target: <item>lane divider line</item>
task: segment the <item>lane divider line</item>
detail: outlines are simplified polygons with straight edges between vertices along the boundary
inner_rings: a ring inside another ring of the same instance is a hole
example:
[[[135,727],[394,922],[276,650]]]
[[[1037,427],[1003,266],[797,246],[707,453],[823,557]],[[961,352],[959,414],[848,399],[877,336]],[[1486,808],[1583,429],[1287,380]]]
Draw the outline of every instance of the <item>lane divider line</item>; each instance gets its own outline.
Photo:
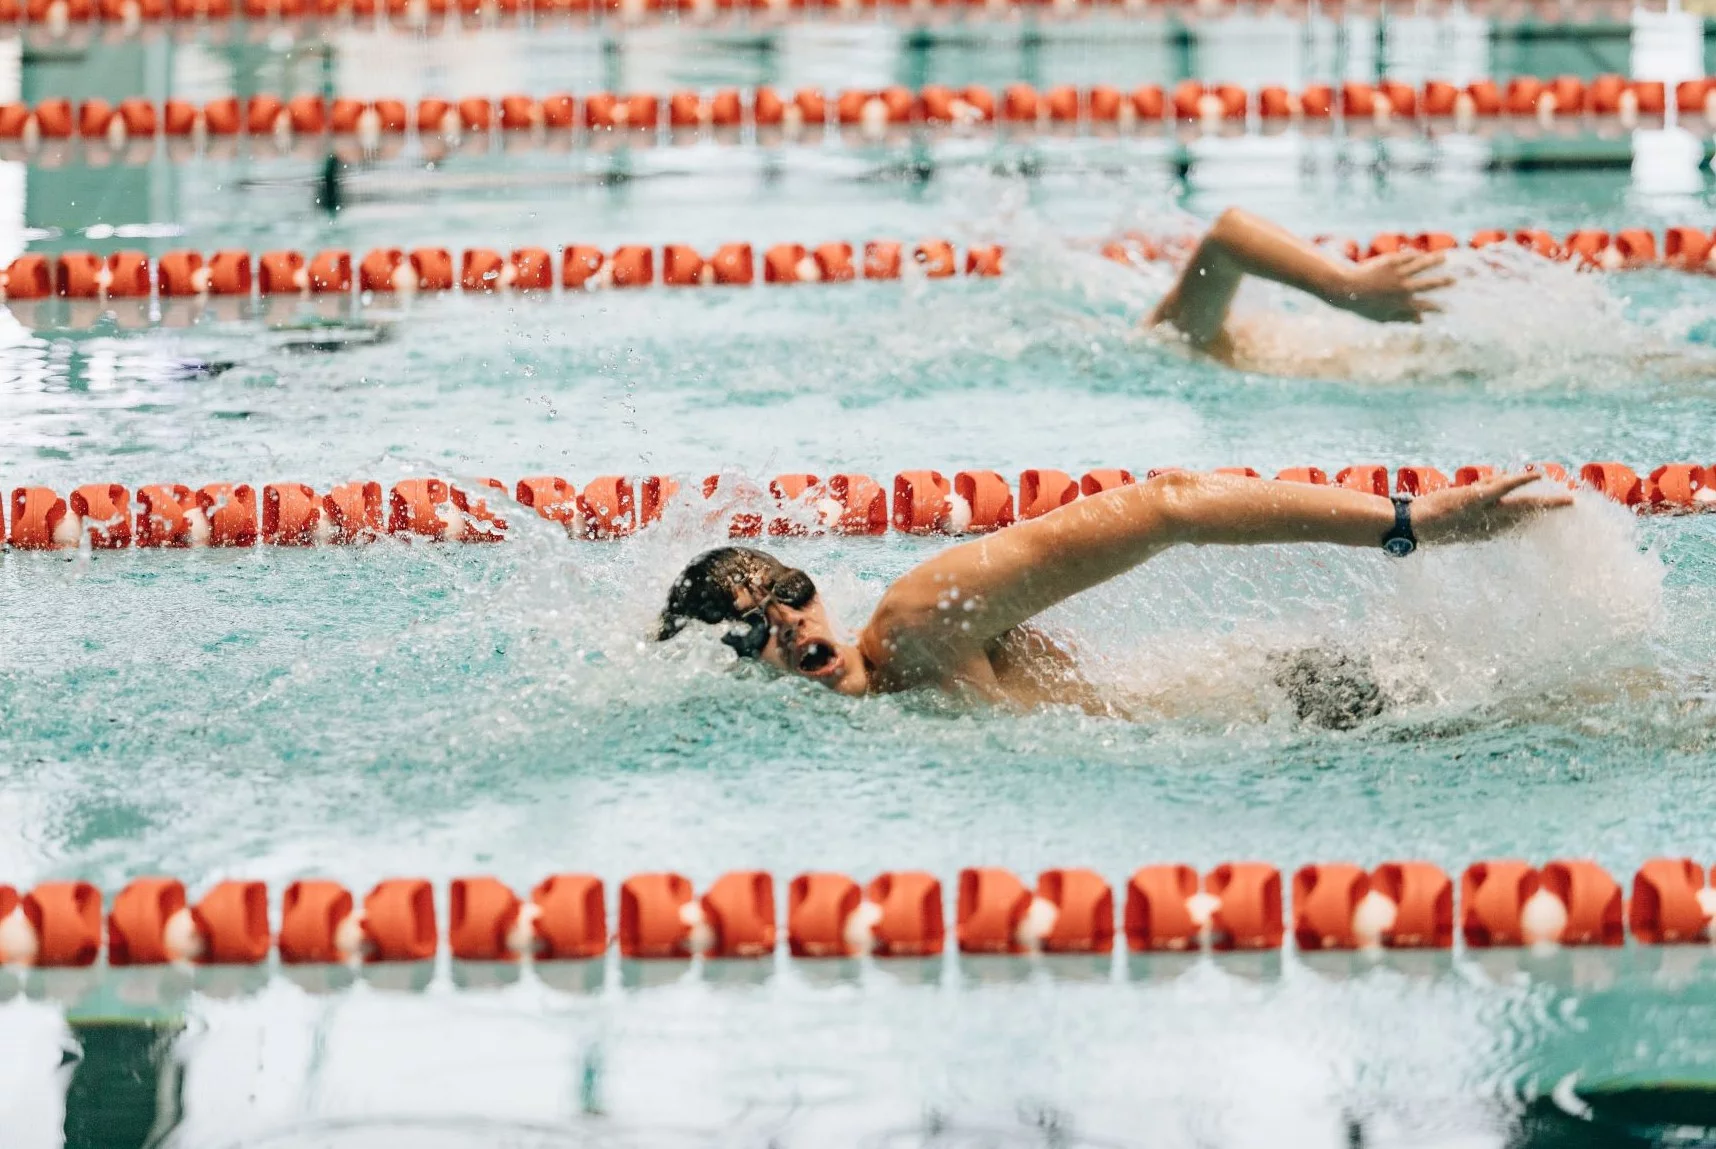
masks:
[[[1189,80],[1168,88],[1149,83],[1126,90],[1112,85],[1035,87],[1020,82],[995,90],[983,86],[779,91],[771,87],[653,92],[481,96],[408,100],[262,94],[205,101],[89,98],[0,104],[0,148],[28,155],[76,140],[103,161],[146,162],[160,140],[174,159],[221,154],[242,139],[282,152],[310,143],[318,153],[329,143],[352,159],[394,151],[411,136],[440,151],[487,144],[498,135],[507,149],[564,148],[576,138],[592,148],[712,139],[721,142],[879,143],[908,132],[1143,135],[1184,128],[1213,133],[1338,125],[1348,132],[1391,130],[1532,135],[1555,129],[1661,127],[1671,107],[1679,119],[1716,127],[1716,78],[1693,78],[1673,85],[1606,74],[1587,81],[1571,75],[1416,85],[1394,80],[1248,89]]]
[[[0,965],[72,967],[95,965],[105,948],[108,965],[259,964],[273,952],[283,965],[422,962],[441,950],[462,961],[577,960],[599,958],[612,946],[631,959],[766,958],[784,942],[793,959],[941,955],[949,942],[941,880],[923,871],[884,871],[862,886],[844,873],[810,872],[794,876],[786,890],[783,932],[773,877],[762,870],[723,874],[700,893],[686,876],[670,872],[635,874],[621,883],[613,917],[600,876],[564,872],[541,880],[525,899],[493,876],[456,877],[447,885],[443,933],[431,882],[411,877],[382,879],[361,900],[334,879],[302,878],[286,886],[272,922],[267,887],[260,881],[222,880],[192,904],[183,881],[170,877],[141,877],[130,882],[104,907],[102,892],[86,881],[51,879],[23,892],[0,884]],[[1540,866],[1516,858],[1475,861],[1455,880],[1431,862],[1397,859],[1369,869],[1342,862],[1303,865],[1287,881],[1272,863],[1225,862],[1202,874],[1187,864],[1145,864],[1118,894],[1099,873],[1083,868],[1046,869],[1030,887],[1004,867],[970,867],[958,873],[952,940],[963,954],[1110,953],[1119,944],[1131,952],[1279,951],[1289,939],[1298,952],[1398,949],[1465,950],[1572,947],[1710,943],[1716,912],[1716,877],[1690,858],[1656,858],[1635,872],[1629,899],[1613,876],[1589,859],[1557,859]]]
[[[0,300],[9,303],[57,299],[136,304],[288,297],[410,296],[454,292],[482,295],[510,292],[585,292],[608,288],[731,286],[774,285],[865,280],[991,278],[1003,275],[1005,251],[1000,245],[973,244],[959,250],[951,241],[931,238],[912,243],[878,239],[864,243],[778,244],[765,249],[759,259],[750,243],[725,243],[706,255],[688,245],[626,245],[610,250],[572,243],[556,250],[525,246],[509,251],[468,247],[457,260],[447,247],[375,248],[355,261],[350,250],[248,252],[240,249],[168,251],[153,259],[143,251],[30,253],[18,256],[0,274]]]
[[[737,538],[883,535],[887,533],[967,535],[996,531],[1085,497],[1139,481],[1129,469],[1096,469],[1077,477],[1054,469],[1027,469],[1014,485],[996,471],[904,471],[894,476],[891,492],[865,474],[783,474],[764,484],[730,474],[683,484],[671,476],[599,476],[577,487],[561,476],[528,476],[511,485],[488,477],[465,486],[439,478],[406,478],[385,491],[379,481],[347,481],[322,492],[298,482],[144,485],[133,492],[119,483],[84,484],[65,495],[43,485],[14,487],[4,519],[6,545],[15,550],[294,546],[367,543],[384,537],[447,542],[484,543],[505,541],[511,529],[498,500],[508,498],[580,540],[618,539],[658,522],[677,504]],[[1619,462],[1595,462],[1571,472],[1557,463],[1534,464],[1552,481],[1590,489],[1637,513],[1675,515],[1716,510],[1716,464],[1664,463],[1643,475]],[[1385,496],[1392,491],[1416,495],[1475,482],[1496,473],[1489,466],[1463,466],[1448,475],[1430,466],[1406,466],[1391,473],[1381,465],[1355,465],[1330,474],[1317,467],[1288,468],[1274,476],[1280,480],[1339,486]],[[1145,481],[1182,470],[1166,467],[1144,472]],[[1222,468],[1219,472],[1257,478],[1251,468]]]
[[[794,284],[1002,277],[1006,267],[1005,245],[972,243],[962,250],[947,239],[928,238],[912,243],[874,239],[859,247],[846,242],[774,244],[758,255],[751,243],[724,243],[706,254],[689,245],[624,245],[610,250],[575,243],[561,247],[467,248],[457,257],[444,246],[374,248],[357,259],[345,248],[314,251],[170,250],[154,258],[144,251],[24,253],[0,271],[0,300],[24,321],[56,319],[28,305],[63,299],[71,310],[63,325],[88,326],[109,316],[122,325],[194,321],[199,310],[239,319],[247,306],[313,300],[388,304],[419,295],[584,292],[613,288],[782,286]],[[1655,268],[1716,274],[1716,232],[1673,226],[1661,233],[1646,228],[1579,229],[1561,238],[1543,229],[1482,230],[1464,241],[1472,249],[1513,244],[1548,259],[1575,262],[1581,269],[1610,271]],[[1355,261],[1404,250],[1446,251],[1463,245],[1448,232],[1390,233],[1374,235],[1368,242],[1324,236],[1317,239]],[[1131,267],[1170,258],[1186,245],[1132,233],[1100,245],[1103,257]]]

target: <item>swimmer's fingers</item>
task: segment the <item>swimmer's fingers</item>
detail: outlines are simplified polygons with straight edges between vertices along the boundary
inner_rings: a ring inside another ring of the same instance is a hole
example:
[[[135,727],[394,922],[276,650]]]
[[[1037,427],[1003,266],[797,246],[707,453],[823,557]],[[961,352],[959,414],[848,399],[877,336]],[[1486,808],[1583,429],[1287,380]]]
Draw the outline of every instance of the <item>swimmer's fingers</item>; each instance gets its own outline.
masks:
[[[1547,480],[1547,476],[1541,471],[1529,469],[1523,471],[1508,473],[1492,477],[1476,485],[1490,502],[1498,501],[1510,493],[1535,482]],[[1554,505],[1565,505],[1573,500],[1570,490],[1536,498],[1549,501]]]
[[[1541,474],[1528,471],[1497,476],[1463,488],[1450,488],[1425,496],[1415,504],[1414,520],[1425,542],[1474,541],[1507,532],[1547,512],[1571,505],[1571,492],[1557,491],[1544,495],[1518,495],[1513,492],[1542,478]]]
[[[1454,285],[1456,281],[1452,276],[1438,276],[1429,278],[1418,277],[1409,279],[1403,286],[1408,291],[1414,294],[1421,294],[1443,290]]]
[[[1510,526],[1528,520],[1548,511],[1572,505],[1574,500],[1571,490],[1562,490],[1547,494],[1521,495],[1513,494],[1522,488],[1543,479],[1542,473],[1527,471],[1494,477],[1480,485],[1482,489],[1481,503],[1503,514],[1504,526]]]
[[[1502,500],[1497,505],[1527,517],[1544,512],[1573,505],[1575,500],[1571,491],[1558,494],[1538,496],[1524,496]]]
[[[1480,491],[1493,500],[1538,480],[1544,476],[1539,472],[1527,470],[1493,476],[1477,484]]]
[[[1409,280],[1426,272],[1441,266],[1446,262],[1443,253],[1414,252],[1399,252],[1396,265],[1403,277]]]
[[[1493,504],[1504,496],[1544,477],[1540,472],[1527,470],[1516,472],[1507,472],[1476,481],[1461,488],[1455,488],[1449,493],[1464,492],[1467,502]]]

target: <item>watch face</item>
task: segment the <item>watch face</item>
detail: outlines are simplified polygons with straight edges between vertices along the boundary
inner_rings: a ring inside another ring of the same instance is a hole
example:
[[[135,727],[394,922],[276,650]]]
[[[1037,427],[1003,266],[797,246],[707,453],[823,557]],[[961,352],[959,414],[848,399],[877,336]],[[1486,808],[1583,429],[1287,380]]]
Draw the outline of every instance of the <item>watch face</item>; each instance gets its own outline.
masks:
[[[1409,539],[1397,537],[1386,540],[1382,548],[1389,554],[1395,557],[1405,557],[1415,551],[1415,544]]]

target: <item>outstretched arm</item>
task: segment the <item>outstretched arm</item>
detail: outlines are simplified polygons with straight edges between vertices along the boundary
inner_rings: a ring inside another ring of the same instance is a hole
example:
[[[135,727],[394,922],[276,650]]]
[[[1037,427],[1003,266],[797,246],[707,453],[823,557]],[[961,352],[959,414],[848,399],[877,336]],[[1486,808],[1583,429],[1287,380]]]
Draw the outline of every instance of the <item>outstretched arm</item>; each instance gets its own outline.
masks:
[[[1307,292],[1328,303],[1379,322],[1417,322],[1424,313],[1440,310],[1426,294],[1451,285],[1452,278],[1429,274],[1443,263],[1442,255],[1403,251],[1358,263],[1337,259],[1263,218],[1232,208],[1224,211],[1201,240],[1185,270],[1151,315],[1151,324],[1170,322],[1198,348],[1219,352],[1223,349],[1225,319],[1242,277],[1257,276]]]
[[[975,541],[952,547],[903,575],[884,596],[867,630],[908,668],[929,671],[955,665],[1001,635],[1053,605],[1112,578],[1178,543],[1235,545],[1306,542],[1377,548],[1394,521],[1393,504],[1384,497],[1341,488],[1217,475],[1173,473],[1073,502],[1048,514]],[[1541,512],[1571,504],[1568,492],[1536,497],[1509,494],[1542,476],[1528,471],[1423,496],[1413,503],[1412,522],[1420,544],[1476,540],[1494,536]]]

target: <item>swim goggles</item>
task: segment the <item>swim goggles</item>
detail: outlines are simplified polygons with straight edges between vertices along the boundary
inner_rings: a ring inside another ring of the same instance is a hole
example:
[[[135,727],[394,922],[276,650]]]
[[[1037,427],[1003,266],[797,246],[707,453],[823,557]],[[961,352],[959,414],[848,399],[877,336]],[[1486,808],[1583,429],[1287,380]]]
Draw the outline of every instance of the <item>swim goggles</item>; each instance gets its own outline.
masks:
[[[773,602],[797,611],[805,608],[816,596],[816,588],[807,574],[800,570],[788,569],[763,594],[757,605],[735,618],[733,628],[720,640],[743,658],[758,659],[769,641],[773,629],[765,610]]]

